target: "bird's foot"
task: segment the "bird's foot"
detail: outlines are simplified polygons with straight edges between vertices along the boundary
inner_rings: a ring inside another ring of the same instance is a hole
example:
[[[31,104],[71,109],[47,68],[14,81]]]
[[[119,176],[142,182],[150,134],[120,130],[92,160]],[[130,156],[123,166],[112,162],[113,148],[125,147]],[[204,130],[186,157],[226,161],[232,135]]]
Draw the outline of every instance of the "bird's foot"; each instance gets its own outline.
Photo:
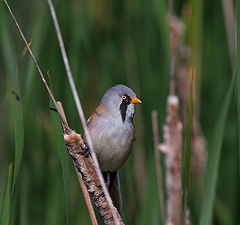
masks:
[[[110,173],[107,172],[107,176],[106,183],[107,188],[109,189],[111,181],[110,177]]]
[[[84,149],[83,147],[81,152],[79,152],[80,155],[84,155],[85,158],[88,158],[90,154],[90,150],[89,149],[85,144]]]
[[[101,192],[100,194],[96,196],[94,200],[96,201],[101,197],[105,196],[104,192]]]

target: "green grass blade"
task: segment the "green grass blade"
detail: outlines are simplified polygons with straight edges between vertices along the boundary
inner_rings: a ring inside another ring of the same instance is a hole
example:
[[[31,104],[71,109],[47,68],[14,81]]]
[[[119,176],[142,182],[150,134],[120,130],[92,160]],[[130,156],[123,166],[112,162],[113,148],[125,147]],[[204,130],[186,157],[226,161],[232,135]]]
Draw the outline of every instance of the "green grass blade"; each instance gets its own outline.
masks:
[[[36,16],[31,36],[32,41],[33,39],[33,44],[31,45],[31,49],[37,59],[38,59],[39,56],[41,51],[41,48],[43,44],[47,34],[46,29],[47,18],[46,13],[46,5],[41,3],[38,9],[38,13],[37,18]],[[32,62],[32,58],[29,58],[29,61],[27,66],[26,79],[26,84],[25,93],[24,93],[27,99],[26,102],[29,103],[29,99],[31,99],[31,88],[33,88],[34,76],[36,76],[36,71],[34,63]]]
[[[10,85],[10,89],[8,84],[7,92],[14,94],[10,98],[9,104],[10,108],[11,121],[13,121],[14,128],[15,148],[15,157],[13,165],[10,165],[11,169],[11,184],[11,188],[9,187],[7,188],[7,192],[5,196],[4,204],[2,214],[2,224],[6,224],[10,223],[9,218],[11,214],[11,209],[13,202],[13,196],[17,180],[19,174],[22,157],[23,149],[24,130],[23,119],[22,107],[20,99],[20,95],[18,85],[18,71],[20,63],[22,59],[26,52],[26,50],[23,50],[16,67],[16,58],[14,54],[13,48],[11,43],[9,25],[7,25],[5,13],[2,6],[0,12],[1,16],[0,17],[2,22],[0,27],[1,31],[1,41],[4,54],[5,53],[3,58],[5,62],[7,69],[7,74],[9,75],[8,79],[11,80]],[[11,197],[9,192],[11,189]],[[12,168],[14,164],[14,169]],[[7,204],[7,206],[4,205]]]
[[[12,83],[11,87],[15,94],[13,95],[16,95],[12,97],[11,103],[11,107],[14,125],[15,145],[15,159],[14,170],[13,181],[12,194],[14,194],[15,187],[18,177],[20,169],[22,158],[23,153],[24,135],[24,125],[23,118],[22,101],[19,89],[19,84],[18,79],[19,75],[18,73],[21,62],[27,51],[27,47],[24,47],[23,51],[22,51],[17,64],[15,77],[14,75],[12,79]]]
[[[153,1],[154,11],[159,28],[161,30],[162,36],[162,50],[161,48],[162,54],[166,56],[166,64],[169,64],[169,51],[170,53],[169,44],[169,34],[167,16],[167,11],[165,2],[160,0],[155,0]]]
[[[22,108],[20,100],[16,100],[15,97],[12,97],[12,104],[11,102],[12,108],[13,118],[14,124],[15,142],[15,160],[14,169],[13,184],[13,188],[12,190],[14,191],[17,180],[19,174],[21,162],[22,161],[23,147],[24,134],[23,115]]]
[[[29,223],[29,204],[29,191],[30,193],[29,186],[30,188],[29,181],[29,172],[28,168],[23,166],[23,175],[21,178],[21,184],[20,207],[20,217],[19,224],[22,225],[28,225]]]
[[[69,171],[68,156],[63,137],[63,133],[60,120],[58,115],[56,112],[52,111],[50,111],[51,119],[54,127],[54,131],[55,133],[57,146],[59,157],[61,163],[63,176],[64,187],[66,204],[66,210],[67,224],[69,223],[70,211],[70,178]],[[50,101],[50,107],[53,107],[53,105]]]
[[[1,216],[1,225],[8,225],[9,223],[10,217],[11,201],[11,197],[12,181],[13,169],[12,162],[9,166],[8,174],[8,178],[5,190],[3,202]]]
[[[2,0],[0,7],[0,22],[1,20],[0,27],[0,35],[1,49],[2,47],[1,51],[4,52],[3,56],[3,61],[4,61],[8,71],[8,74],[13,74],[14,72],[15,65],[14,62],[16,62],[16,57],[14,54],[14,48],[12,44],[12,39],[11,41],[12,36],[10,34],[9,29],[10,27],[8,22],[7,21],[6,12],[5,7],[3,7],[4,4]]]
[[[219,163],[221,152],[222,143],[224,131],[227,115],[234,87],[235,81],[235,77],[234,75],[231,82],[226,96],[218,118],[215,126],[214,133],[211,144],[210,143],[208,154],[208,159],[206,171],[205,186],[204,192],[204,196],[201,213],[200,221],[200,225],[209,225],[211,224],[211,220],[214,202],[216,190],[216,187],[218,171]]]
[[[236,66],[237,84],[237,99],[238,117],[238,143],[239,159],[238,163],[239,167],[239,177],[240,175],[240,2],[238,1],[236,1],[236,39],[237,37],[236,44]]]

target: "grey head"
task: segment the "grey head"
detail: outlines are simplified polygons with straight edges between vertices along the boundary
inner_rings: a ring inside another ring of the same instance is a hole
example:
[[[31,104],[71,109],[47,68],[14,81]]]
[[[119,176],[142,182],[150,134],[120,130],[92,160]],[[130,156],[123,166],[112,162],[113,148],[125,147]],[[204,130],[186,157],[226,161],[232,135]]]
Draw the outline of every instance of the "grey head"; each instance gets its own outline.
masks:
[[[124,85],[120,84],[117,84],[107,90],[101,100],[101,103],[105,106],[106,110],[112,114],[118,114],[120,113],[122,120],[122,122],[128,121],[132,121],[134,113],[134,104],[137,103],[141,103],[141,101],[137,98],[135,93],[128,87]]]

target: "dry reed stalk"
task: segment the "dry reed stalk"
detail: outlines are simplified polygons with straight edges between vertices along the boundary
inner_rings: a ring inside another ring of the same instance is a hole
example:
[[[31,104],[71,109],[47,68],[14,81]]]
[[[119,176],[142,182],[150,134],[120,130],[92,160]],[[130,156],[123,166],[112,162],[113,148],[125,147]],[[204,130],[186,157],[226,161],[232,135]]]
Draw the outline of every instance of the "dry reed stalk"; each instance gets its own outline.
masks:
[[[164,143],[160,145],[158,141],[158,136],[157,117],[156,112],[152,112],[152,121],[154,141],[155,155],[156,168],[158,179],[159,200],[161,208],[161,212],[162,218],[166,217],[165,222],[166,225],[181,225],[182,193],[182,177],[181,173],[182,169],[182,124],[179,119],[178,115],[178,111],[179,105],[178,98],[175,94],[175,85],[176,63],[176,55],[180,41],[181,36],[179,35],[183,29],[182,23],[173,15],[173,4],[172,0],[169,0],[168,15],[168,21],[170,37],[170,94],[167,101],[167,116],[166,123],[164,127]],[[159,150],[166,154],[165,160],[166,174],[167,203],[167,211],[165,217],[164,206],[164,200],[162,186],[161,182],[162,182]]]
[[[163,129],[164,131],[164,143],[160,147],[161,151],[165,153],[166,178],[167,200],[167,214],[166,225],[181,225],[181,202],[182,198],[181,181],[182,175],[181,177],[182,163],[182,124],[179,120],[178,113],[179,104],[177,96],[173,95],[169,95],[167,103],[167,119]]]
[[[169,13],[168,18],[168,23],[170,39],[170,94],[173,95],[174,95],[175,91],[175,76],[176,72],[177,56],[179,45],[181,42],[181,34],[182,34],[184,30],[184,26],[182,22],[175,16],[174,15]]]
[[[120,215],[115,207],[111,207],[112,202],[110,198],[110,206],[109,203],[109,199],[106,198],[106,194],[103,190],[101,179],[101,175],[99,178],[100,169],[93,163],[92,157],[87,157],[84,155],[82,153],[85,148],[84,142],[80,135],[71,130],[64,115],[63,110],[60,106],[56,101],[48,85],[38,64],[34,56],[18,23],[15,17],[6,0],[4,1],[14,22],[28,50],[39,73],[43,83],[57,111],[61,121],[63,127],[64,133],[64,139],[69,152],[73,160],[76,171],[82,175],[83,181],[86,186],[89,193],[90,193],[93,200],[99,212],[103,219],[105,224],[109,225],[118,224],[123,224]],[[81,107],[80,100],[79,103]],[[109,196],[108,191],[107,194]]]
[[[170,42],[170,93],[167,100],[167,116],[166,123],[163,128],[164,138],[164,142],[160,145],[160,149],[165,155],[166,180],[167,200],[167,209],[165,225],[181,225],[182,201],[182,123],[180,122],[178,114],[179,104],[178,98],[175,94],[175,81],[177,52],[181,38],[181,34],[183,31],[183,25],[179,19],[173,15],[173,4],[172,0],[169,0],[168,13],[168,19]]]

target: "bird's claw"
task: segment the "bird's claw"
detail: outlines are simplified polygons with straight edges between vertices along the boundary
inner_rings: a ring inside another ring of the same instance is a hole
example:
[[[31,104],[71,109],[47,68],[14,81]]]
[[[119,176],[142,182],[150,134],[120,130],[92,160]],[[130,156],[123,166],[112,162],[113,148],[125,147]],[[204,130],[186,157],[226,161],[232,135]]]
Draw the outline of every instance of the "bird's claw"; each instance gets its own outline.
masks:
[[[106,185],[108,189],[109,189],[111,181],[110,177],[110,173],[107,173]]]
[[[105,196],[104,192],[101,192],[100,194],[95,197],[95,201],[96,201],[101,197]]]
[[[78,153],[81,155],[84,155],[85,158],[88,158],[90,154],[89,148],[85,145],[82,149],[82,151]]]

